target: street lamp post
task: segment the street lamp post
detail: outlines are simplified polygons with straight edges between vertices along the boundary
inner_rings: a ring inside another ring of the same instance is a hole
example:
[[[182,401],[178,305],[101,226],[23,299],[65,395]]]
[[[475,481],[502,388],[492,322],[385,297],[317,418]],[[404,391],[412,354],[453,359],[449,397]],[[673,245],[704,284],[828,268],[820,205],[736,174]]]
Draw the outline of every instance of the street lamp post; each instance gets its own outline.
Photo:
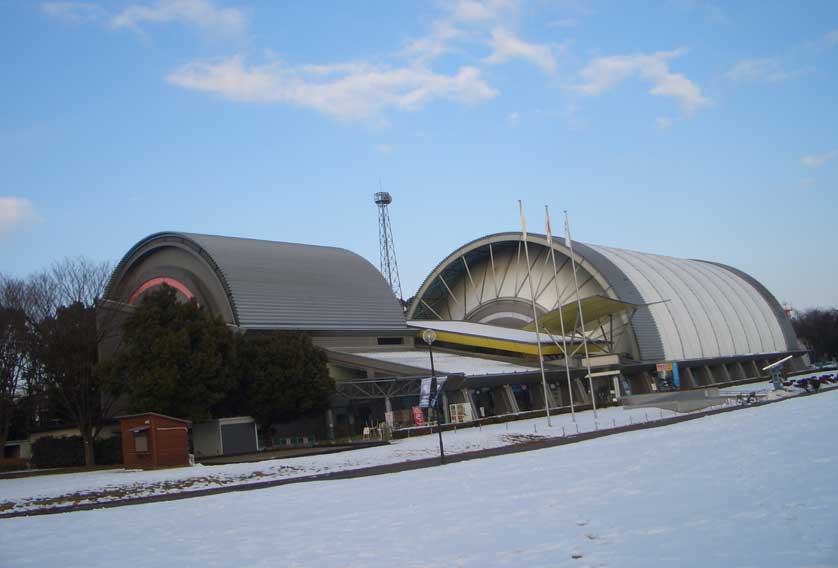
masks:
[[[440,456],[440,464],[444,465],[444,450],[442,432],[442,423],[443,415],[441,407],[441,393],[437,392],[437,382],[434,365],[432,345],[437,337],[435,331],[431,329],[425,329],[422,333],[422,337],[429,347],[429,351],[432,377],[431,378],[431,392],[435,398],[435,408],[437,416]]]

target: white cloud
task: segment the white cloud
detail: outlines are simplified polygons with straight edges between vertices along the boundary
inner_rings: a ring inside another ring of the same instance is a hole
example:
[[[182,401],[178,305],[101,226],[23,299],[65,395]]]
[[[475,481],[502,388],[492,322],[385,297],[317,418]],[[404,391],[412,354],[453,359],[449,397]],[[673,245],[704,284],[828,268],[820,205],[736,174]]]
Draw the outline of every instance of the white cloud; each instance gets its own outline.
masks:
[[[706,0],[679,0],[675,3],[682,8],[691,11],[698,12],[707,21],[715,24],[730,25],[732,21],[724,9],[720,6]]]
[[[25,198],[6,196],[8,197],[0,196],[0,235],[8,233],[25,223],[35,219],[34,211],[31,202]]]
[[[804,42],[799,46],[804,49],[812,52],[816,54],[821,54],[838,46],[838,29],[834,29],[823,34],[814,39]]]
[[[461,50],[468,46],[489,46],[493,51],[482,60],[488,64],[502,64],[516,59],[529,61],[548,73],[555,73],[556,65],[553,49],[548,45],[527,42],[516,35],[512,30],[518,14],[520,1],[516,0],[461,0],[448,3],[446,16],[432,23],[430,33],[408,43],[402,54],[416,61],[427,63],[446,54]]]
[[[549,23],[548,26],[549,27],[572,28],[578,26],[578,20],[574,18],[563,18]]]
[[[485,22],[497,20],[517,10],[519,2],[515,0],[459,0],[452,3],[450,7],[451,16],[453,20],[468,23]]]
[[[376,152],[383,154],[389,154],[392,152],[393,148],[388,144],[377,144],[374,148]]]
[[[684,48],[678,50],[648,54],[620,55],[597,58],[590,62],[580,73],[583,83],[574,87],[578,92],[591,96],[595,96],[614,88],[621,82],[633,78],[639,78],[652,84],[649,93],[656,96],[667,96],[678,100],[684,112],[690,114],[711,103],[710,99],[702,95],[700,88],[682,74],[672,73],[669,69],[669,61],[684,54]]]
[[[466,43],[488,43],[488,28],[512,20],[519,4],[517,0],[458,0],[445,4],[445,16],[432,23],[430,33],[409,42],[401,54],[418,61],[427,62],[452,52]]]
[[[404,49],[403,54],[421,61],[430,61],[452,51],[452,43],[465,37],[465,33],[456,27],[449,21],[438,21],[433,23],[431,31],[428,35],[412,41]]]
[[[656,118],[656,125],[658,129],[667,129],[671,127],[673,123],[672,117],[662,116]]]
[[[110,20],[110,25],[115,28],[125,28],[138,29],[145,23],[163,23],[178,22],[196,26],[204,30],[225,35],[235,36],[244,33],[247,26],[246,18],[240,10],[233,8],[218,8],[209,0],[159,0],[153,4],[137,4],[131,5],[115,15]]]
[[[42,4],[41,8],[47,15],[73,23],[83,23],[102,22],[116,29],[126,28],[140,31],[145,24],[158,23],[180,23],[197,27],[211,33],[227,36],[240,36],[246,31],[247,23],[245,16],[240,10],[233,8],[219,8],[210,0],[159,0],[152,4],[132,4],[117,12],[110,12],[99,4],[84,2],[49,2]]]
[[[295,67],[279,63],[248,66],[237,56],[218,62],[194,62],[177,69],[167,77],[169,82],[184,88],[213,93],[228,99],[241,102],[284,103],[309,108],[342,120],[362,120],[376,116],[386,109],[413,111],[436,99],[453,100],[464,103],[474,103],[494,98],[498,93],[482,79],[478,68],[463,66],[453,75],[436,73],[423,66],[412,66],[397,68],[370,65],[366,63]]]
[[[487,63],[494,64],[505,63],[513,59],[521,59],[531,62],[547,73],[552,74],[556,72],[556,63],[549,46],[530,43],[524,41],[505,30],[499,28],[492,30],[490,43],[494,52],[488,57],[483,60]]]
[[[803,71],[786,71],[783,67],[782,63],[776,59],[768,58],[761,59],[746,59],[738,62],[725,74],[729,79],[738,82],[780,82],[792,79],[800,75]]]
[[[87,23],[102,19],[106,17],[106,12],[102,7],[95,4],[80,2],[48,2],[41,5],[42,11],[49,16],[64,20],[73,23]]]
[[[801,159],[801,163],[806,166],[812,168],[821,166],[838,157],[838,150],[833,150],[822,154],[805,156]]]
[[[520,122],[520,114],[517,112],[512,112],[507,115],[507,124],[511,127],[517,127]]]

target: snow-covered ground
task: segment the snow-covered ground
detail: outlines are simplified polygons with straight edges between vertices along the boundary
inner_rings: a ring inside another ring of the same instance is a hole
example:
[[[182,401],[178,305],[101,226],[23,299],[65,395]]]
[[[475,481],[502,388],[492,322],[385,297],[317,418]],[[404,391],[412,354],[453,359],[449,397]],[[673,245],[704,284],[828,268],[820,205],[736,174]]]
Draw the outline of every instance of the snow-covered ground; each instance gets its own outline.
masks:
[[[614,435],[577,444],[382,476],[316,482],[169,502],[49,516],[0,520],[0,564],[5,567],[48,566],[297,566],[427,566],[755,566],[838,566],[838,393],[834,391],[660,428]]]
[[[260,462],[147,471],[122,469],[0,480],[0,514],[28,511],[78,504],[98,503],[123,499],[271,481],[368,467],[433,457],[439,455],[437,435],[425,435],[395,441],[389,446],[362,449],[334,454],[269,460]],[[592,411],[577,412],[575,422],[570,414],[552,416],[550,428],[545,418],[534,419],[480,427],[464,428],[444,433],[444,446],[448,455],[515,444],[534,439],[560,437],[644,422],[650,422],[679,415],[671,411],[654,408],[632,408],[614,407],[599,410],[596,419]],[[728,389],[725,395],[735,396],[738,388],[745,388],[745,392],[758,391],[767,398],[791,396],[799,392],[774,391],[768,382]]]
[[[774,389],[771,381],[762,381],[760,382],[752,383],[719,389],[720,394],[726,395],[742,393],[758,392],[763,393],[772,392]]]
[[[437,456],[439,451],[437,434],[395,440],[390,445],[324,455],[271,460],[261,462],[146,471],[136,470],[111,470],[0,480],[0,513],[47,508],[78,503],[102,502],[129,497],[137,497],[283,479],[420,459]],[[653,421],[677,415],[671,411],[655,409],[628,409],[613,407],[600,410],[596,421],[591,411],[577,412],[575,423],[570,415],[553,416],[551,428],[543,418],[444,432],[444,445],[447,455],[514,444],[522,440],[571,435],[586,432],[641,422]]]

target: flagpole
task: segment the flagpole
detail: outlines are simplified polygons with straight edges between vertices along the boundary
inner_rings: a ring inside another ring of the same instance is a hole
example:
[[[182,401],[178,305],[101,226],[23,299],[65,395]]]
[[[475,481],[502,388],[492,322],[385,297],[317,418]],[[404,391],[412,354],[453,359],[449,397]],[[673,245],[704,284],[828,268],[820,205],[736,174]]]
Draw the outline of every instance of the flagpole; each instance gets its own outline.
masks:
[[[585,325],[579,290],[575,259],[572,246],[572,242],[570,234],[569,221],[567,210],[564,210],[565,218],[565,244],[570,250],[575,287],[579,319],[581,326],[581,333],[586,361],[587,373],[592,404],[595,420],[597,417],[597,412],[595,396],[592,380],[590,359],[587,342],[587,336],[585,332]]]
[[[575,423],[575,413],[570,372],[564,323],[562,309],[560,293],[558,285],[558,279],[555,255],[555,251],[552,244],[552,234],[550,222],[549,209],[545,204],[546,226],[546,230],[548,245],[549,246],[554,274],[554,282],[556,293],[556,304],[559,310],[562,341],[562,349],[566,370],[567,381],[572,419]]]
[[[543,392],[548,427],[552,427],[547,386],[540,337],[540,332],[534,290],[531,275],[531,271],[528,250],[526,224],[522,201],[518,199],[519,211],[521,217],[522,231],[525,253],[525,258],[527,266],[527,277],[529,285],[533,315],[533,319],[535,326],[538,356],[542,380]]]

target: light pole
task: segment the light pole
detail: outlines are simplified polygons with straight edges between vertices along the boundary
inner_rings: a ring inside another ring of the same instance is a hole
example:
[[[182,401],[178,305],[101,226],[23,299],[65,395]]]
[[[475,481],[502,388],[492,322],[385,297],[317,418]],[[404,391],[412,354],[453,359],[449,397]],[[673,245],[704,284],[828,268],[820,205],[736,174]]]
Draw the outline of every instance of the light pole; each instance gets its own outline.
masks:
[[[434,367],[432,345],[437,338],[435,331],[431,329],[425,329],[422,333],[422,337],[429,347],[430,360],[432,377],[431,380],[431,392],[435,399],[435,408],[437,416],[440,456],[440,464],[444,465],[444,450],[442,434],[442,424],[443,414],[441,410],[441,393],[437,392],[437,381]]]

